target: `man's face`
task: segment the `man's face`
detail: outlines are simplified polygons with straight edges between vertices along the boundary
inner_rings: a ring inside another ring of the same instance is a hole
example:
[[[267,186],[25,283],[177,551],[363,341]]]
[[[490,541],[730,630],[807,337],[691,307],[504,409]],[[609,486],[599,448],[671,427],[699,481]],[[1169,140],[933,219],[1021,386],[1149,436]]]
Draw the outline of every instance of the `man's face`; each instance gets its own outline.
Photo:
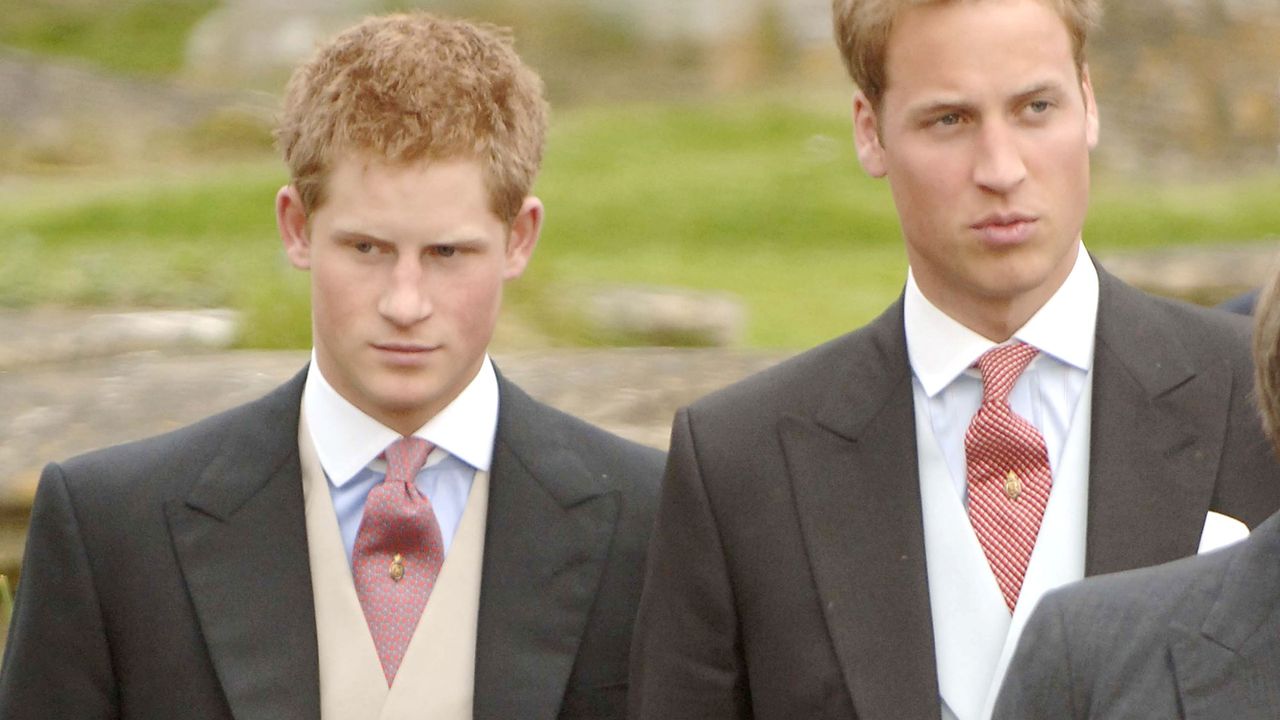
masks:
[[[286,186],[277,197],[277,218],[288,256],[295,266],[312,272],[313,339],[320,371],[343,397],[372,417],[403,434],[412,433],[454,399],[476,375],[497,321],[504,281],[522,274],[536,242],[542,215],[541,203],[529,197],[510,229],[492,212],[480,165],[473,161],[418,162],[395,166],[350,153],[335,162],[326,185],[327,201],[311,214],[309,228],[295,189]]]
[[[988,336],[1013,332],[1058,289],[1074,265],[1088,200],[1089,152],[1097,140],[1097,115],[1087,71],[1078,76],[1068,33],[1061,18],[1040,0],[966,0],[910,6],[896,17],[886,50],[887,87],[877,113],[860,93],[854,103],[855,134],[860,161],[872,176],[888,178],[903,230],[909,262],[924,295],[955,319]]]

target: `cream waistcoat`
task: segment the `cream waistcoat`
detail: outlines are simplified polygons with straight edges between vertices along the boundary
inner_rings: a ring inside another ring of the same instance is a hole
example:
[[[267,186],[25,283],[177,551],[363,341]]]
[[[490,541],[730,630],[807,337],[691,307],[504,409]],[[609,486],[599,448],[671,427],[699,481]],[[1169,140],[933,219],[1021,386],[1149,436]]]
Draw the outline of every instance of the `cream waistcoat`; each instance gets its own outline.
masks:
[[[357,597],[325,477],[304,420],[300,423],[299,436],[307,534],[317,630],[322,720],[394,720],[424,718],[444,720],[471,720],[474,689],[475,647],[489,482],[487,473],[477,471],[454,541],[392,686],[388,688],[367,623]]]
[[[1041,596],[1053,588],[1084,578],[1085,561],[1092,375],[1091,371],[1075,408],[1049,498],[1015,611],[1011,616],[956,490],[932,427],[923,393],[916,393],[916,432],[928,580],[938,676],[944,720],[983,720],[990,717],[994,700],[1023,626]]]

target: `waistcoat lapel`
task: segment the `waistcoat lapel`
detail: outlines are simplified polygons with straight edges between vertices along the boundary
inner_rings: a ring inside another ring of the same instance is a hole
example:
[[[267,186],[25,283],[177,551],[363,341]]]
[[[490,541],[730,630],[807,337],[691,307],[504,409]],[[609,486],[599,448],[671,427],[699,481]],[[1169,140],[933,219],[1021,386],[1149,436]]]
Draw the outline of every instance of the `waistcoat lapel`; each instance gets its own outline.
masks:
[[[461,521],[435,587],[408,647],[404,660],[390,689],[381,716],[382,720],[408,720],[412,718],[429,718],[433,720],[470,720],[473,713],[475,650],[481,574],[489,490],[488,473],[476,472]]]
[[[387,685],[371,635],[355,590],[351,569],[347,560],[326,478],[320,464],[304,419],[300,426],[298,439],[302,468],[310,565],[315,591],[314,595],[320,674],[321,720],[366,720],[377,715],[377,709],[383,707],[387,694]]]
[[[951,474],[933,431],[927,407],[916,403],[916,421],[922,506],[931,615],[933,622],[939,689],[946,711],[959,720],[975,720],[984,705],[1010,626],[1010,614],[960,498],[951,479]]]

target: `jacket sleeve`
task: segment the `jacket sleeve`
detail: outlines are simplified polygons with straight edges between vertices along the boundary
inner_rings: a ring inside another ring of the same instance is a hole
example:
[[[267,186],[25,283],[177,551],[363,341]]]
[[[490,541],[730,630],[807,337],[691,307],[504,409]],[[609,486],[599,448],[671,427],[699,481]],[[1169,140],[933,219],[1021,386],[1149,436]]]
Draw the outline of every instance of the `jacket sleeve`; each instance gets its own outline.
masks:
[[[632,646],[629,715],[633,720],[726,720],[751,717],[735,599],[716,519],[704,486],[688,409],[676,415],[648,562],[647,572]]]
[[[94,581],[94,575],[62,469],[51,463],[43,472],[34,502],[19,585],[0,677],[0,718],[7,720],[74,718],[81,720],[117,717],[117,697],[104,621]]]

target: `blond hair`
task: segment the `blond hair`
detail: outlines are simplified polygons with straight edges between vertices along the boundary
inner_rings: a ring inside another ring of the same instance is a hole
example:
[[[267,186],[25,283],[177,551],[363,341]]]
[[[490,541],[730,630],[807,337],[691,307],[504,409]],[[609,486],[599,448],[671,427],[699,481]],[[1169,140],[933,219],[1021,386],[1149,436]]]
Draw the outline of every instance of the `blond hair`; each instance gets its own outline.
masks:
[[[852,79],[866,96],[873,107],[878,108],[887,86],[886,58],[888,41],[895,18],[908,7],[944,2],[956,2],[965,0],[832,0],[835,37],[844,62]],[[1063,19],[1072,41],[1074,58],[1078,71],[1085,66],[1085,45],[1089,29],[1097,24],[1101,14],[1100,0],[1042,0]]]
[[[1276,272],[1256,300],[1254,312],[1253,345],[1253,356],[1255,372],[1255,394],[1264,429],[1276,450],[1280,454],[1280,272]]]
[[[321,46],[309,60],[295,70],[288,84],[275,137],[308,215],[325,202],[325,184],[335,158],[344,152],[369,153],[394,164],[426,160],[474,159],[482,164],[494,214],[509,224],[518,213],[540,167],[547,122],[547,110],[541,79],[517,57],[508,31],[493,26],[443,18],[420,12],[369,18]]]

